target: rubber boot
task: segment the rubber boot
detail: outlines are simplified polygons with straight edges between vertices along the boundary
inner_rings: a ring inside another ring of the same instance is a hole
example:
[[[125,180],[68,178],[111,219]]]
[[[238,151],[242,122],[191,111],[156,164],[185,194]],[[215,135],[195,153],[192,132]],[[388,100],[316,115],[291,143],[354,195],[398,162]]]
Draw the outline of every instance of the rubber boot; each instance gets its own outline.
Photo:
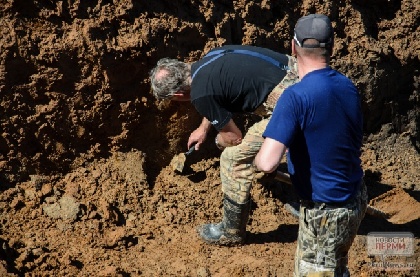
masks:
[[[202,240],[210,244],[225,245],[236,245],[241,244],[245,241],[246,227],[250,211],[250,201],[244,204],[239,204],[230,199],[224,194],[223,205],[223,218],[221,222],[212,224],[205,224],[198,227],[197,230]]]

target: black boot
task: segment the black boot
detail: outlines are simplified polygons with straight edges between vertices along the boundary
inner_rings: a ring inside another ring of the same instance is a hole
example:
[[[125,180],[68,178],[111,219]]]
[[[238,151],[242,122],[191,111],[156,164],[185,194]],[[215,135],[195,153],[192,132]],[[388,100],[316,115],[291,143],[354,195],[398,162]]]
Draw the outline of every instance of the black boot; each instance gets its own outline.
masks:
[[[223,219],[221,222],[214,224],[205,224],[198,227],[197,230],[201,238],[206,242],[211,244],[226,245],[236,245],[241,244],[244,242],[246,231],[246,225],[248,220],[250,209],[250,201],[244,204],[239,204],[230,199],[224,194],[223,205]]]

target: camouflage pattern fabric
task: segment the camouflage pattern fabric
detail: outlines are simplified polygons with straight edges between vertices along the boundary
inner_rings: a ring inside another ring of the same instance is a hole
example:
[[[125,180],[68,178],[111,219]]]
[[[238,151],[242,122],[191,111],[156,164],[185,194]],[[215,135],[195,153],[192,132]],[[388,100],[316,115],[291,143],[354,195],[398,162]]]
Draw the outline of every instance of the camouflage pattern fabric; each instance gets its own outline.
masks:
[[[283,79],[272,91],[268,96],[265,102],[260,106],[257,109],[254,113],[264,117],[271,115],[277,102],[277,101],[286,88],[298,81],[298,77],[297,64],[296,58],[292,57],[293,56],[288,56],[288,67],[290,68]]]
[[[280,83],[272,91],[267,98],[266,102],[257,109],[254,113],[261,115],[265,118],[251,126],[243,139],[241,144],[232,147],[228,147],[222,152],[220,160],[220,173],[222,184],[222,190],[227,196],[238,204],[245,204],[249,199],[252,182],[254,178],[256,169],[252,164],[255,157],[261,147],[264,140],[262,136],[277,101],[280,96],[287,87],[297,82],[298,78],[296,60],[294,57],[289,56],[289,61],[288,65],[290,69]]]
[[[264,140],[262,135],[268,123],[269,119],[264,119],[254,124],[251,128],[250,128],[240,144],[236,146],[226,148],[222,153],[220,159],[220,173],[222,184],[222,191],[232,200],[239,204],[244,204],[249,200],[250,190],[256,169],[252,164],[255,157],[261,147]]]
[[[337,208],[333,208],[323,204],[314,206],[313,204],[306,201],[302,201],[300,210],[298,240],[298,244],[295,256],[295,277],[310,276],[350,276],[347,266],[348,262],[348,252],[355,237],[360,224],[365,214],[367,206],[367,196],[365,184],[362,182],[360,190],[353,200],[345,206]]]

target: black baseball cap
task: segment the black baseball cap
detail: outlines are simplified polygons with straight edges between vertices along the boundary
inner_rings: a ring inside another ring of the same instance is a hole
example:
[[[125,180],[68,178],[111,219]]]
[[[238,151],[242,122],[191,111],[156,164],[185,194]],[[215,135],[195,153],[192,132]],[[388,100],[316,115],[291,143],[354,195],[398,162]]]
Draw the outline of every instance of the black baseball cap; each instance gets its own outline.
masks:
[[[294,31],[294,39],[298,46],[306,48],[322,48],[331,47],[333,43],[334,35],[332,25],[330,20],[327,16],[320,14],[311,14],[306,16],[301,17],[297,22]],[[307,39],[313,39],[318,40],[319,44],[304,45],[304,41]]]

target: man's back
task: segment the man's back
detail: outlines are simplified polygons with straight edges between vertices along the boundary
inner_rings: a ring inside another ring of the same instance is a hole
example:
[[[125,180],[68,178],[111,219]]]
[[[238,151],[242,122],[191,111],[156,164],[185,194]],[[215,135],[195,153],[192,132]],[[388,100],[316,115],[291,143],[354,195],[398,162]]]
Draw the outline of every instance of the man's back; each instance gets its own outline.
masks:
[[[360,159],[360,150],[362,142],[363,128],[362,116],[359,93],[349,79],[329,67],[311,72],[304,76],[301,81],[285,91],[280,100],[278,107],[279,111],[275,112],[272,119],[279,128],[286,131],[277,131],[277,139],[289,147],[289,171],[300,196],[304,199],[328,203],[343,202],[352,197],[363,175]],[[273,126],[269,125],[267,133],[271,135]]]
[[[248,112],[252,112],[264,102],[267,96],[284,77],[287,71],[261,58],[245,54],[229,53],[209,62],[214,56],[206,57],[192,65],[191,74],[195,75],[191,85],[191,101],[200,114],[212,121],[216,120],[220,123],[214,125],[219,130],[231,117],[231,113]],[[289,57],[265,48],[251,46],[231,45],[222,47],[213,49],[211,52],[225,49],[244,49],[259,53],[274,59],[287,66]]]

